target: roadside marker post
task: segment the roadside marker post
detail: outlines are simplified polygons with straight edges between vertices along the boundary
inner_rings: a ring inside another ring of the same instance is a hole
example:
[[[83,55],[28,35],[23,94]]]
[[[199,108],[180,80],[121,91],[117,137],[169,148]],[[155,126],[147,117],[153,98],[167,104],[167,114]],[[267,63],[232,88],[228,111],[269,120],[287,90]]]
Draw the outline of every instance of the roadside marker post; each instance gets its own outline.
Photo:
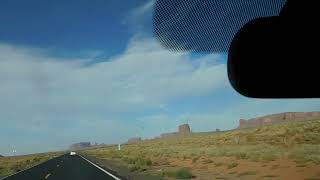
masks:
[[[118,151],[122,150],[121,149],[121,144],[118,144]]]

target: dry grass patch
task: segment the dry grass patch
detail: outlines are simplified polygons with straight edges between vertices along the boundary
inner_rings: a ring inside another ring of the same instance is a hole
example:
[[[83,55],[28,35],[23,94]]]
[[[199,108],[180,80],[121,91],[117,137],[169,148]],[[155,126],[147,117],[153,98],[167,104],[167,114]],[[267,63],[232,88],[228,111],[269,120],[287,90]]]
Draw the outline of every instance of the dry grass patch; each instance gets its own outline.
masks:
[[[239,177],[244,176],[255,175],[258,173],[255,171],[246,171],[238,174]]]
[[[218,167],[223,165],[231,169],[239,165],[234,165],[244,160],[247,161],[262,163],[262,167],[266,167],[266,165],[281,158],[293,160],[298,164],[320,164],[320,120],[311,120],[313,121],[295,122],[288,122],[257,128],[239,129],[223,132],[194,133],[188,136],[177,136],[143,141],[131,144],[122,144],[122,151],[117,151],[116,145],[98,149],[87,150],[82,153],[99,158],[113,159],[118,160],[127,164],[134,170],[143,169],[149,165],[144,165],[136,167],[136,163],[130,163],[128,159],[135,159],[139,158],[152,161],[151,166],[165,166],[169,167],[176,166],[181,166],[187,163],[188,167],[201,169],[201,165],[205,164],[220,169],[224,169],[224,167]],[[228,162],[216,161],[222,157],[232,158],[234,163],[228,164]]]

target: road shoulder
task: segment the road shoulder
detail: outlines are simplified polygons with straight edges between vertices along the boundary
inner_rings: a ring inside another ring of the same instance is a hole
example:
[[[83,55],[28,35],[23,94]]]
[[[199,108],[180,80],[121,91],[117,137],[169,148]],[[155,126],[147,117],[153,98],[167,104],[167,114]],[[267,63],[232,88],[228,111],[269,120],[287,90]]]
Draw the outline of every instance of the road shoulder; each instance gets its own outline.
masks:
[[[135,172],[131,172],[128,168],[117,161],[113,160],[105,159],[101,159],[91,156],[89,156],[81,154],[81,156],[82,156],[96,164],[102,168],[113,174],[118,177],[119,177],[124,180],[126,179],[131,180],[162,180],[162,178],[141,173]]]

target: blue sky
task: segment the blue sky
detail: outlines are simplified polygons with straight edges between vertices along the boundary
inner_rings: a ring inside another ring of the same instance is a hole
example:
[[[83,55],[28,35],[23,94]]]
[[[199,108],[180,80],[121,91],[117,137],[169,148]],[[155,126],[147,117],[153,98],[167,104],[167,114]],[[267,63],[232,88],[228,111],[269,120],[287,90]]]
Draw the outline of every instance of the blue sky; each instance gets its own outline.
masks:
[[[164,132],[176,131],[179,124],[189,123],[193,131],[211,131],[217,128],[228,129],[237,127],[239,118],[251,118],[256,116],[287,111],[319,111],[320,103],[319,99],[266,100],[245,98],[234,91],[228,83],[226,71],[226,54],[205,54],[173,53],[162,48],[152,35],[151,17],[153,1],[129,1],[125,3],[114,1],[30,1],[22,2],[14,0],[5,1],[0,4],[0,58],[0,154],[11,155],[12,149],[16,149],[18,154],[58,150],[67,148],[72,142],[87,141],[102,143],[123,143],[130,137],[139,136],[146,138],[154,137]]]

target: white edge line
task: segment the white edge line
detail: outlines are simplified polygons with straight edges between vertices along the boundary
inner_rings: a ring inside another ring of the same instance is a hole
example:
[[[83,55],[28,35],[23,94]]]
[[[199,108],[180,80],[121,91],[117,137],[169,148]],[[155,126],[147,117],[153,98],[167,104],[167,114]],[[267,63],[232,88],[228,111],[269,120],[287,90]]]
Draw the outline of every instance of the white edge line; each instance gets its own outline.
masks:
[[[88,162],[102,171],[112,177],[117,180],[122,180],[104,169],[95,164],[89,160],[78,154],[79,156]]]
[[[4,177],[0,178],[0,180],[2,180],[6,178],[10,177],[17,174],[28,170],[41,164],[45,162],[47,161],[45,161],[43,162],[42,162],[38,164],[36,164],[28,168],[17,172]],[[58,157],[54,157],[56,158],[60,157],[59,155]],[[52,159],[54,159],[53,157]],[[50,158],[49,160],[51,160]]]

